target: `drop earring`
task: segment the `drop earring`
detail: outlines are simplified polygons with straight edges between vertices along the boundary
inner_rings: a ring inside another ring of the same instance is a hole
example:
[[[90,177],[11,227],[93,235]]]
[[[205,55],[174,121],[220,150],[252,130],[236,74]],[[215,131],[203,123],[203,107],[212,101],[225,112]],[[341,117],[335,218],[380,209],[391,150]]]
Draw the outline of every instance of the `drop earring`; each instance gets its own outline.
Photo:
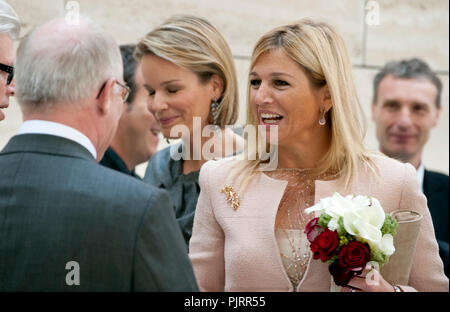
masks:
[[[326,123],[325,114],[325,110],[321,110],[321,116],[319,120],[319,125],[324,126]]]
[[[213,119],[213,125],[215,126],[218,137],[221,138],[221,133],[219,123],[219,107],[220,105],[216,97],[214,97],[214,99],[211,103],[211,112]]]
[[[165,138],[165,139],[168,145],[169,143],[170,145],[170,142],[168,138]]]
[[[216,97],[214,97],[214,99],[211,103],[211,112],[213,119],[213,123],[214,125],[218,125],[219,123],[219,107],[220,105]]]

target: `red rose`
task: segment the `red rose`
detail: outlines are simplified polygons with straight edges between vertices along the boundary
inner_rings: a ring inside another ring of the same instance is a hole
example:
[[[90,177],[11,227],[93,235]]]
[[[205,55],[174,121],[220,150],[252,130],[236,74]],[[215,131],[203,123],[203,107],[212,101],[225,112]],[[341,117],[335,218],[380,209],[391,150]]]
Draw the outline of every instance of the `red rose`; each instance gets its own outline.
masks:
[[[304,233],[308,236],[307,237],[308,241],[311,243],[314,241],[317,236],[323,232],[324,228],[318,225],[318,222],[319,218],[317,217],[313,219],[306,225]]]
[[[336,231],[330,231],[329,229],[325,229],[321,234],[317,236],[311,244],[311,249],[314,254],[314,259],[318,259],[320,258],[323,262],[327,261],[331,259],[335,250],[336,250],[339,245],[339,239],[338,235]]]
[[[358,241],[353,241],[342,247],[339,253],[339,259],[329,266],[329,271],[333,277],[335,284],[339,286],[346,286],[350,280],[353,276],[361,274],[366,265],[370,260],[370,250],[369,246]]]

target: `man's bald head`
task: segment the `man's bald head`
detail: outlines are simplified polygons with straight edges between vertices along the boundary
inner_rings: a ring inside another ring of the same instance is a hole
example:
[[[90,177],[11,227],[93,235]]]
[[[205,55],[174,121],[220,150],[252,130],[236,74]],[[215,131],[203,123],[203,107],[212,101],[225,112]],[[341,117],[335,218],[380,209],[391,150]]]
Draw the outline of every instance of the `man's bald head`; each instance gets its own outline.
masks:
[[[112,77],[119,79],[122,75],[122,63],[119,48],[111,34],[107,33],[89,19],[81,18],[78,24],[69,23],[64,19],[54,19],[36,28],[22,40],[17,51],[16,72],[16,95],[24,111],[33,111],[42,112],[56,105],[73,105],[79,103],[88,98],[99,89],[104,81]]]
[[[89,20],[85,19],[76,24],[70,24],[63,18],[56,18],[36,28],[29,36],[32,37],[33,47],[43,50],[59,50],[69,46],[69,48],[82,42],[84,38],[89,35],[89,26],[93,23]],[[95,27],[99,27],[96,24]]]

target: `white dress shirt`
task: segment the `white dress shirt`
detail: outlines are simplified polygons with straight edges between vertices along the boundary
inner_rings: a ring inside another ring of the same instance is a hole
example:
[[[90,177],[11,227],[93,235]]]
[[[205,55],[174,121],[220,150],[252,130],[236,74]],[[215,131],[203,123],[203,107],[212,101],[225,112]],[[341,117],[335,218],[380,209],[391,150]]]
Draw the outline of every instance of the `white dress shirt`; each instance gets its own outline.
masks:
[[[423,188],[424,172],[424,166],[422,162],[421,162],[417,170],[417,176],[419,184],[421,188],[422,194],[423,192]]]
[[[23,123],[19,129],[18,135],[25,134],[43,134],[57,136],[62,137],[75,142],[81,145],[87,149],[92,155],[96,160],[97,156],[96,149],[88,137],[79,131],[73,128],[63,124],[59,123],[41,120],[28,120]]]

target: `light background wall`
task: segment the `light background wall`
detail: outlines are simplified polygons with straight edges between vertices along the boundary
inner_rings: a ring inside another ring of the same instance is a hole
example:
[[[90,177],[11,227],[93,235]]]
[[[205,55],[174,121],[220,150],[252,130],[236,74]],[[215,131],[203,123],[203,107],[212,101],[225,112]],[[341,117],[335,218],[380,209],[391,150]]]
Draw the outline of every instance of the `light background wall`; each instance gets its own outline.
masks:
[[[443,111],[438,125],[432,132],[424,154],[424,163],[427,168],[449,173],[449,4],[448,0],[380,0],[376,1],[360,0],[231,0],[224,1],[208,0],[79,0],[74,4],[79,6],[80,13],[90,17],[114,33],[119,44],[135,43],[149,31],[173,14],[192,14],[202,16],[215,25],[228,41],[236,61],[240,91],[240,113],[238,123],[244,124],[246,99],[245,94],[250,55],[254,44],[261,35],[276,26],[305,17],[318,18],[332,24],[343,37],[347,45],[351,59],[360,99],[366,113],[367,128],[366,145],[376,150],[378,146],[375,136],[375,128],[370,116],[370,103],[372,96],[372,80],[378,69],[389,60],[414,57],[423,58],[438,72],[444,86],[442,95]],[[26,34],[29,30],[51,18],[67,15],[67,9],[75,2],[64,0],[6,0],[13,6],[20,17],[23,25],[22,35]],[[6,111],[6,119],[0,123],[0,150],[17,131],[22,121],[22,116],[14,97]],[[375,7],[379,7],[379,25],[370,25],[366,22],[374,21]],[[145,171],[146,163],[137,167],[137,171],[140,175]],[[163,148],[166,144],[162,139],[159,148]]]

